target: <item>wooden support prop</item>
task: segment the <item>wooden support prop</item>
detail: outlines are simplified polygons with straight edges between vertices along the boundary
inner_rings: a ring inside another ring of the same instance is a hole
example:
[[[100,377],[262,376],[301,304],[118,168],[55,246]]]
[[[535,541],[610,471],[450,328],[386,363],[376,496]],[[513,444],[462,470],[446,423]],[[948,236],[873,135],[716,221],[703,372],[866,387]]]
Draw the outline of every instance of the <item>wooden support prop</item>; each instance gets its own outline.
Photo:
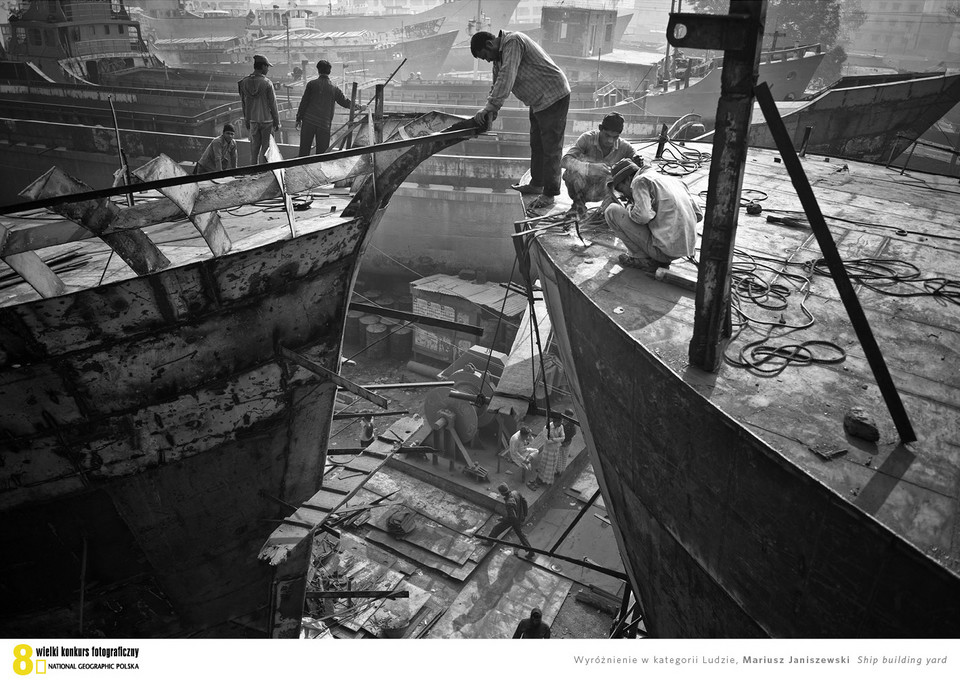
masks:
[[[56,296],[65,292],[66,286],[56,273],[33,251],[24,252],[3,257],[3,261],[25,280],[41,297],[47,298]],[[7,227],[0,223],[0,251],[9,231]]]
[[[386,390],[397,389],[412,389],[423,388],[446,387],[453,386],[455,381],[450,380],[446,381],[435,381],[421,382],[399,383],[381,384],[363,385],[368,389]]]
[[[137,275],[146,275],[166,268],[171,263],[141,229],[132,229],[116,233],[104,233],[122,209],[109,200],[85,200],[74,202],[67,202],[62,198],[72,194],[85,193],[90,187],[55,167],[49,170],[23,190],[20,195],[32,201],[51,199],[59,199],[53,209],[57,213],[82,226],[102,239]]]
[[[216,211],[197,214],[193,213],[195,203],[200,191],[199,183],[178,186],[159,189],[160,193],[173,202],[189,219],[203,238],[214,255],[219,256],[229,252],[232,247],[232,243]],[[188,175],[180,165],[164,154],[161,155],[134,171],[134,175],[146,182],[174,177],[183,177]]]
[[[447,329],[482,337],[483,332],[482,328],[474,325],[455,322],[393,309],[361,303],[351,302],[348,309],[355,311],[360,311],[389,318],[413,322],[419,325],[429,326]]]
[[[389,600],[409,598],[409,591],[404,590],[398,591],[362,590],[356,590],[352,591],[306,591],[306,599],[340,599],[344,598],[365,599],[385,599]]]
[[[276,168],[271,170],[278,184],[283,200],[292,239],[297,237],[295,224],[296,220],[294,213],[292,198],[286,187],[284,168]],[[283,157],[272,134],[269,140],[269,145],[265,153],[266,160],[270,163],[275,163],[283,161]]]
[[[340,147],[341,149],[345,147],[349,149],[352,145],[353,129],[356,105],[357,105],[358,83],[356,82],[352,82],[351,93],[351,106],[348,119],[348,130],[341,143]]]
[[[875,337],[844,266],[842,258],[830,233],[814,193],[811,187],[766,83],[761,83],[756,89],[756,96],[806,215],[838,291],[902,441],[906,443],[916,441],[915,433]]]
[[[384,85],[379,83],[375,85],[375,110],[374,114],[375,126],[375,140],[379,145],[383,140],[383,128],[384,98]]]
[[[731,337],[730,300],[731,269],[739,214],[740,196],[747,153],[747,138],[753,106],[753,88],[758,75],[763,30],[767,3],[748,0],[731,0],[729,16],[672,14],[668,26],[668,40],[673,46],[709,49],[725,49],[721,76],[721,95],[718,104],[700,259],[700,270],[697,289],[693,336],[688,350],[691,364],[711,372],[717,371],[723,360],[724,350]]]
[[[363,412],[336,413],[332,416],[334,420],[354,419],[362,417],[367,415],[372,416],[383,416],[406,415],[409,410],[397,410],[393,411]]]
[[[388,403],[386,399],[344,378],[333,371],[293,351],[281,346],[278,351],[281,357],[319,375],[328,379],[340,387],[385,409]]]
[[[595,562],[587,560],[583,560],[558,554],[551,554],[549,551],[512,542],[488,536],[479,536],[478,534],[477,538],[483,541],[489,541],[512,548],[518,551],[528,550],[535,553],[545,555],[551,558],[577,565],[627,582],[627,577],[625,573],[602,566]]]

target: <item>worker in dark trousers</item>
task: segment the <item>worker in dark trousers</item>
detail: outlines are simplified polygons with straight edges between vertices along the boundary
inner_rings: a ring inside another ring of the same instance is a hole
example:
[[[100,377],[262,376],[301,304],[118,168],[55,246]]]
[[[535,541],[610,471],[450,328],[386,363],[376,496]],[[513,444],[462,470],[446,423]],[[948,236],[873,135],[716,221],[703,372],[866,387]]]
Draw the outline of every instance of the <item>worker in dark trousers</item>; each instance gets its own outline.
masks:
[[[529,184],[517,184],[512,187],[521,193],[538,195],[528,209],[536,211],[549,211],[561,191],[561,169],[560,164],[571,91],[566,76],[541,46],[523,33],[500,31],[497,36],[485,31],[480,31],[471,37],[471,50],[473,57],[493,63],[493,82],[486,105],[473,117],[479,128],[485,132],[496,118],[504,102],[511,92],[529,108],[531,160],[531,179]]]
[[[317,61],[318,78],[307,84],[296,115],[296,127],[300,132],[299,157],[311,155],[314,139],[316,139],[316,154],[327,152],[336,103],[349,110],[351,104],[339,87],[331,83],[329,76],[332,68],[330,62],[326,60]]]
[[[542,614],[540,608],[533,608],[530,617],[520,621],[513,636],[514,639],[550,639],[550,626],[542,621]]]
[[[501,518],[489,533],[489,538],[498,538],[508,529],[512,528],[518,537],[521,544],[530,549],[531,545],[524,533],[522,527],[522,522],[525,518],[521,518],[521,500],[517,491],[511,491],[507,483],[500,483],[498,490],[503,497],[507,512],[506,516]],[[532,559],[536,556],[532,550],[527,552],[526,559]]]

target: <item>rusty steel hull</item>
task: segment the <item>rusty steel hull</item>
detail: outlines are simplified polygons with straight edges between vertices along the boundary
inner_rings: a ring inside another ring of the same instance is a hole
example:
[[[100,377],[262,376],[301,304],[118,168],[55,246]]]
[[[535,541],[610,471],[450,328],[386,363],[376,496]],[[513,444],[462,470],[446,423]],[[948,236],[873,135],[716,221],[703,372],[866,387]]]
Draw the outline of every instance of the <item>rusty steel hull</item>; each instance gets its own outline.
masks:
[[[802,148],[807,128],[811,129],[805,152],[876,163],[887,163],[898,156],[960,101],[960,76],[936,75],[900,81],[827,90],[813,99],[782,115],[784,123],[796,149]],[[760,112],[756,110],[749,134],[749,144],[754,147],[777,148],[773,138]]]
[[[321,478],[336,389],[332,382],[279,358],[279,347],[304,354],[321,367],[337,373],[347,303],[363,251],[397,187],[424,158],[454,142],[441,140],[360,159],[362,185],[339,217],[327,218],[291,237],[288,229],[265,230],[233,251],[149,273],[0,308],[0,457],[0,517],[16,550],[5,553],[3,591],[6,604],[0,626],[7,636],[73,637],[77,636],[144,637],[196,634],[231,635],[242,629],[266,635],[272,571],[257,560],[259,548],[291,504],[310,498]],[[449,117],[435,116],[407,124],[406,135],[417,136],[447,127]],[[239,185],[261,197],[265,186],[262,175]],[[321,171],[305,165],[304,172],[287,182]]]
[[[18,588],[6,594],[13,613],[39,601],[75,612],[84,550],[88,556],[87,582],[101,587],[132,578],[138,587],[109,595],[126,610],[144,609],[131,620],[113,616],[99,604],[88,606],[86,635],[99,629],[108,636],[147,635],[155,624],[148,612],[175,617],[173,629],[203,628],[249,611],[251,603],[266,601],[269,574],[254,559],[278,509],[273,498],[300,499],[310,496],[320,473],[334,389],[314,378],[290,374],[274,357],[276,340],[294,348],[309,346],[321,364],[337,370],[342,319],[364,229],[355,221],[343,227],[199,264],[2,311],[5,366],[0,375],[0,414],[9,441],[3,448],[8,475],[0,499],[4,525],[13,528],[26,558],[8,577]],[[6,632],[26,634],[31,623],[14,619]],[[36,634],[54,634],[41,616]]]
[[[577,285],[555,257],[557,250],[536,240],[531,251],[595,469],[633,588],[640,595],[647,631],[658,637],[950,637],[960,634],[960,578],[830,488],[700,394],[691,382],[707,379],[676,373],[660,358],[674,352],[669,338],[658,337],[654,349],[643,344],[590,298],[593,282]]]

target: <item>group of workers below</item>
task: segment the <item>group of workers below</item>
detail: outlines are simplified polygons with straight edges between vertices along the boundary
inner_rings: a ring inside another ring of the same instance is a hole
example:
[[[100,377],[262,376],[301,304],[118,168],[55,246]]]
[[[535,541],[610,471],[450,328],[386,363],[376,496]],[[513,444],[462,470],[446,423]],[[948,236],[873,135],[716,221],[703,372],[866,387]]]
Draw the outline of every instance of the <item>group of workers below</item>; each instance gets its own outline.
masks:
[[[630,253],[619,256],[620,265],[652,271],[694,253],[696,225],[704,216],[698,202],[680,179],[658,173],[639,156],[631,144],[620,138],[625,122],[617,112],[606,116],[597,130],[584,133],[570,149],[563,153],[564,136],[571,92],[567,77],[541,46],[523,33],[500,31],[497,35],[482,30],[470,38],[473,57],[492,63],[493,81],[485,106],[473,117],[479,130],[488,130],[511,92],[530,109],[530,182],[512,186],[522,194],[537,195],[527,208],[534,212],[551,210],[561,190],[561,173],[577,217],[586,215],[586,203],[600,201],[604,221],[624,243]],[[330,80],[331,63],[321,59],[317,64],[318,78],[307,84],[296,115],[296,127],[301,132],[299,156],[322,153],[328,149],[335,105],[350,109],[352,104]],[[254,72],[238,82],[244,121],[250,140],[251,166],[263,162],[273,133],[281,127],[273,84],[267,76],[271,63],[261,55],[254,55]],[[229,123],[204,152],[195,172],[202,173],[237,167],[235,131]]]
[[[567,408],[563,414],[569,419],[565,424],[563,417],[556,415],[544,428],[541,434],[543,440],[542,449],[532,446],[534,438],[528,427],[523,425],[511,438],[508,447],[501,455],[507,458],[521,469],[521,480],[532,490],[536,490],[539,486],[552,484],[556,476],[562,473],[567,468],[570,446],[577,430],[573,422],[573,411]],[[532,472],[531,480],[527,480],[527,472]]]
[[[600,210],[606,223],[623,242],[629,252],[619,256],[620,265],[650,271],[669,266],[674,259],[693,256],[696,237],[696,225],[704,216],[698,202],[681,180],[659,173],[638,155],[632,145],[620,138],[625,123],[621,115],[614,113],[605,117],[597,130],[584,133],[566,153],[562,153],[565,128],[570,98],[570,88],[565,74],[539,45],[523,33],[500,31],[497,36],[482,30],[471,37],[471,51],[474,57],[493,63],[493,83],[486,104],[474,117],[479,129],[488,129],[511,92],[530,109],[530,182],[512,186],[522,194],[538,195],[528,207],[533,212],[551,209],[560,193],[561,172],[576,215],[582,218],[586,213],[586,203],[601,201]]]

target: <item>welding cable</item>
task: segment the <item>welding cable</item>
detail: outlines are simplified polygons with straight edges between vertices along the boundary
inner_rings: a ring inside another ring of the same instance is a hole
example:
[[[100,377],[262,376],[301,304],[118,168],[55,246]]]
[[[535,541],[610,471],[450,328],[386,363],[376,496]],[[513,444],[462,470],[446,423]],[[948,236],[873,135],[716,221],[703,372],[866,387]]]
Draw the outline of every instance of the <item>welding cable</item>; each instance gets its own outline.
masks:
[[[960,281],[943,277],[922,278],[922,273],[914,264],[900,259],[862,258],[851,260],[844,260],[843,263],[850,279],[879,294],[894,297],[929,297],[960,305]],[[821,276],[832,277],[824,257],[806,263],[811,272]],[[891,286],[920,286],[922,290],[903,292],[891,289]]]
[[[772,260],[784,267],[795,264],[771,258],[758,258],[739,249],[734,249],[735,259],[731,272],[731,312],[736,316],[735,331],[727,347],[731,347],[747,328],[769,326],[761,339],[744,344],[735,358],[725,351],[724,362],[760,375],[775,376],[791,365],[801,366],[838,363],[845,361],[846,353],[838,344],[818,339],[780,345],[770,343],[776,331],[782,331],[775,337],[782,338],[793,332],[814,326],[815,318],[805,304],[811,293],[811,279],[807,276],[774,268],[764,263],[758,263],[757,259]],[[802,323],[792,324],[786,322],[783,311],[788,308],[788,297],[794,292],[802,294],[798,307],[806,319]],[[752,303],[762,309],[781,313],[779,319],[774,321],[755,318],[744,311],[744,303]],[[794,291],[784,284],[764,281],[757,273],[768,269],[778,278],[782,278],[796,287]],[[814,355],[813,348],[825,348],[832,351],[823,356]]]
[[[857,220],[841,217],[834,215],[824,215],[824,217],[834,221],[841,222],[858,226],[869,227],[885,230],[893,230],[899,235],[907,235],[907,234],[952,241],[956,241],[960,240],[960,236],[953,236],[943,235],[920,231],[904,229],[901,227],[862,220]],[[798,217],[802,219],[806,219],[806,213],[803,211],[795,211],[791,210],[777,209],[776,212],[786,215]]]

